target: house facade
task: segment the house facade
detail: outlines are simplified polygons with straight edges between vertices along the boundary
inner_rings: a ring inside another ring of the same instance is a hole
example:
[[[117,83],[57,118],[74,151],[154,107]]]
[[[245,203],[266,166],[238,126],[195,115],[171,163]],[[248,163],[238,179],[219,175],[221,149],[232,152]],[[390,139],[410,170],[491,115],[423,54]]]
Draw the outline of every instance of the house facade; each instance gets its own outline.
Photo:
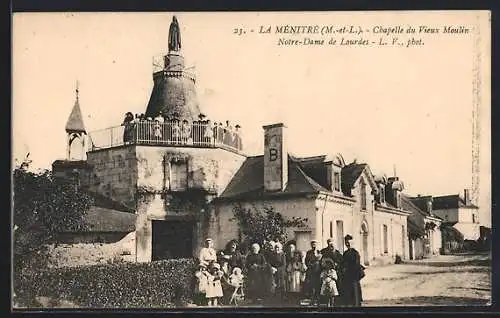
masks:
[[[411,214],[408,218],[408,234],[410,242],[409,249],[409,259],[413,260],[425,258],[440,254],[442,246],[442,236],[441,229],[442,219],[436,216],[432,212],[432,196],[422,197],[413,197],[403,194],[401,197],[402,204],[405,210],[411,212]]]
[[[471,202],[469,190],[465,188],[463,196],[458,194],[434,197],[432,203],[432,207],[434,214],[440,217],[444,223],[452,226],[463,235],[464,240],[477,241],[480,237],[479,208]]]
[[[406,259],[408,242],[406,231],[407,218],[409,213],[385,201],[379,202],[379,186],[367,164],[350,163],[346,165],[343,158],[340,154],[332,156],[297,157],[288,153],[286,143],[286,127],[282,124],[264,126],[264,155],[247,158],[222,194],[214,201],[215,217],[208,233],[215,241],[218,248],[222,248],[229,240],[241,238],[233,210],[240,207],[262,211],[267,207],[272,207],[289,219],[296,217],[307,219],[306,227],[288,229],[288,239],[294,239],[299,250],[303,252],[309,250],[311,240],[317,240],[320,248],[325,247],[328,238],[333,238],[336,248],[341,251],[345,249],[343,237],[348,234],[354,237],[354,246],[360,253],[363,263],[367,265],[378,262],[392,262],[397,254]]]

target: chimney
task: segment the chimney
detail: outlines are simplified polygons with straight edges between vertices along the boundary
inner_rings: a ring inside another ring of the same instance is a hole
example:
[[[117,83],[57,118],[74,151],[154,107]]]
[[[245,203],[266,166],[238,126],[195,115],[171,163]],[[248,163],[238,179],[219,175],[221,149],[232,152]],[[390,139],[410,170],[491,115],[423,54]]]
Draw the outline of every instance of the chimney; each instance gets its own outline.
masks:
[[[386,192],[386,200],[392,205],[397,208],[401,208],[399,193],[399,192],[404,190],[404,186],[402,181],[400,181],[398,177],[391,177],[389,178],[388,179],[388,186]]]
[[[288,181],[288,152],[286,146],[284,133],[286,126],[281,123],[263,126],[264,132],[264,187],[266,191],[283,191],[285,188]]]
[[[464,189],[464,201],[466,205],[469,205],[470,203],[470,194],[469,189]]]

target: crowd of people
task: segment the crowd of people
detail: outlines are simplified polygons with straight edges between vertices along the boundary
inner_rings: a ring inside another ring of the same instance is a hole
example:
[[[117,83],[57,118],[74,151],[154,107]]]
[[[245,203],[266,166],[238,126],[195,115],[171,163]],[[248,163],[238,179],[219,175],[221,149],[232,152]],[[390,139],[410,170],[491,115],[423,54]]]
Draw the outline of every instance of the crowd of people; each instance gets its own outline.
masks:
[[[333,239],[327,239],[327,246],[321,250],[317,248],[317,241],[311,241],[311,249],[304,253],[296,248],[295,242],[291,241],[284,245],[277,239],[269,242],[258,243],[253,243],[248,251],[235,240],[230,241],[224,250],[216,252],[212,239],[207,239],[199,255],[199,264],[195,274],[195,298],[198,305],[216,306],[221,304],[226,305],[238,305],[238,299],[244,298],[248,303],[277,305],[275,304],[298,305],[307,299],[310,305],[347,306],[361,306],[362,296],[360,280],[364,277],[364,268],[360,262],[360,255],[352,246],[353,237],[347,234],[341,244],[345,244],[346,249],[343,254],[335,248]]]
[[[220,122],[213,122],[202,114],[198,115],[199,120],[190,122],[185,119],[181,120],[178,113],[174,113],[171,117],[165,115],[161,112],[155,117],[147,117],[143,114],[136,114],[135,116],[130,112],[126,112],[124,120],[121,126],[125,126],[123,137],[123,143],[128,143],[138,141],[167,142],[178,144],[189,144],[193,145],[200,144],[214,145],[219,144],[223,144],[239,150],[242,150],[242,142],[240,134],[241,125],[232,126],[228,120],[225,126]]]

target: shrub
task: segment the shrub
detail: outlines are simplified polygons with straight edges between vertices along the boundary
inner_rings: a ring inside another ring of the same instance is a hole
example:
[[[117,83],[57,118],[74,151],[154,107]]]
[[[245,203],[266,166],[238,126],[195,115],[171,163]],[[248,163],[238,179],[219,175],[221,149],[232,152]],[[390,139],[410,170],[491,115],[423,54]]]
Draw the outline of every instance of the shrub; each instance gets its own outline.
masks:
[[[14,282],[14,289],[17,297],[16,301],[23,307],[37,306],[35,296],[42,296],[70,301],[81,307],[100,308],[161,308],[185,305],[189,301],[192,294],[192,279],[196,263],[195,259],[174,259],[147,263],[127,263],[107,264],[66,268],[54,268],[22,275],[16,275]]]

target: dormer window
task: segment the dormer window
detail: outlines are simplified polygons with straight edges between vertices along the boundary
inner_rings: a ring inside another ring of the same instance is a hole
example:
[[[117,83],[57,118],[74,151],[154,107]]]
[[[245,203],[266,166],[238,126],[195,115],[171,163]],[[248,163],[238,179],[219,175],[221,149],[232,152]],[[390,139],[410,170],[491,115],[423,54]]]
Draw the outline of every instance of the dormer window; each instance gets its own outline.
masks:
[[[340,178],[340,173],[338,172],[334,172],[333,177],[333,190],[336,191],[340,191],[340,183],[341,185]]]
[[[380,185],[380,203],[384,203],[385,201],[385,187],[382,185]]]

